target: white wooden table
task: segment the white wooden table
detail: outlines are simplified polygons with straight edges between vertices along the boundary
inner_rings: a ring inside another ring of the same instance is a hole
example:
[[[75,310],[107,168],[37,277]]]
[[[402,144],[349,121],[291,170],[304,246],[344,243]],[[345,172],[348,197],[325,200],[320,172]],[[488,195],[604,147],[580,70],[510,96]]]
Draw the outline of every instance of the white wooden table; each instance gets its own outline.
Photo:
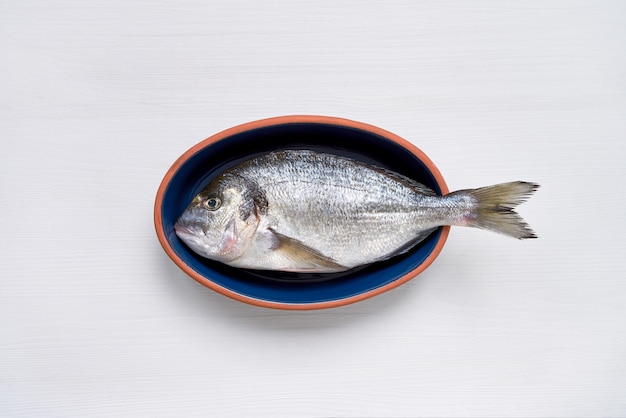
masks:
[[[626,417],[626,270],[624,169],[626,130],[626,3],[622,1],[268,1],[7,0],[0,5],[0,405],[2,417],[440,416],[445,417]],[[351,118],[385,128],[414,142],[436,162],[452,190],[519,179],[540,182],[543,188],[520,211],[541,237],[525,243],[477,230],[454,229],[436,264],[410,283],[374,299],[338,309],[310,312],[285,312],[252,307],[220,296],[186,277],[162,252],[152,228],[152,204],[163,174],[182,152],[211,134],[245,121],[286,114],[320,114]]]

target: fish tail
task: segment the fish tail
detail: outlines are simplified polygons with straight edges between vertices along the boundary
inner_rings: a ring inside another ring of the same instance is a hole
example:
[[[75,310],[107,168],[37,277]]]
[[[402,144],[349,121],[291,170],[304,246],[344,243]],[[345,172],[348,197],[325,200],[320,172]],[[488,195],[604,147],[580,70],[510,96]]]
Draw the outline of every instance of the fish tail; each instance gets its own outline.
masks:
[[[539,188],[538,184],[527,182],[517,181],[457,192],[453,194],[462,193],[468,195],[473,199],[474,204],[469,216],[465,218],[465,225],[493,231],[519,239],[536,238],[538,237],[520,215],[513,210],[517,206],[525,201]]]

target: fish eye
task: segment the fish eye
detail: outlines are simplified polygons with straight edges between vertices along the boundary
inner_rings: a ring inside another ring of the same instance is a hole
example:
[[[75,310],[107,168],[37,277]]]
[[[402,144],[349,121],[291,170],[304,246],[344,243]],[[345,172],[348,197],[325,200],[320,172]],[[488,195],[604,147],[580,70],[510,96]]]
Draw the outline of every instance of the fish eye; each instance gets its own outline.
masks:
[[[221,205],[221,201],[219,198],[215,197],[211,197],[204,201],[204,206],[208,209],[213,211],[214,210],[218,210]]]

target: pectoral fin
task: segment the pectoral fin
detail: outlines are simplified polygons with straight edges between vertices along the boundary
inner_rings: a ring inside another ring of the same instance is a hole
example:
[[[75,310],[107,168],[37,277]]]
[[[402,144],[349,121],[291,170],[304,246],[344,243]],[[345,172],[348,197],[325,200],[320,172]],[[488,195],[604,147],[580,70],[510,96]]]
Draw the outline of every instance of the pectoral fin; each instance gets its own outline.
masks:
[[[274,241],[272,248],[275,251],[280,252],[280,255],[292,261],[294,265],[299,266],[293,271],[312,272],[336,272],[348,270],[349,268],[337,263],[332,259],[326,256],[320,252],[306,245],[298,240],[279,233],[271,229],[268,231],[273,235]]]

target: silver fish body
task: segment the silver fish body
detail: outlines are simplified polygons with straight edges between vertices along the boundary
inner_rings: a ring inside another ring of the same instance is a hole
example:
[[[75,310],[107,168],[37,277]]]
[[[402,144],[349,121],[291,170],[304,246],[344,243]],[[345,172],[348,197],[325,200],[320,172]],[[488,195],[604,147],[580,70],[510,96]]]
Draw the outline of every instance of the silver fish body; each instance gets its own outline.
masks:
[[[240,268],[302,272],[336,272],[387,259],[409,250],[442,225],[473,226],[497,231],[519,238],[530,238],[536,236],[512,209],[527,198],[538,186],[532,183],[515,182],[478,189],[460,191],[441,197],[423,185],[399,174],[344,157],[305,150],[284,150],[270,153],[242,163],[222,173],[195,197],[175,224],[176,233],[191,249],[202,256]]]

